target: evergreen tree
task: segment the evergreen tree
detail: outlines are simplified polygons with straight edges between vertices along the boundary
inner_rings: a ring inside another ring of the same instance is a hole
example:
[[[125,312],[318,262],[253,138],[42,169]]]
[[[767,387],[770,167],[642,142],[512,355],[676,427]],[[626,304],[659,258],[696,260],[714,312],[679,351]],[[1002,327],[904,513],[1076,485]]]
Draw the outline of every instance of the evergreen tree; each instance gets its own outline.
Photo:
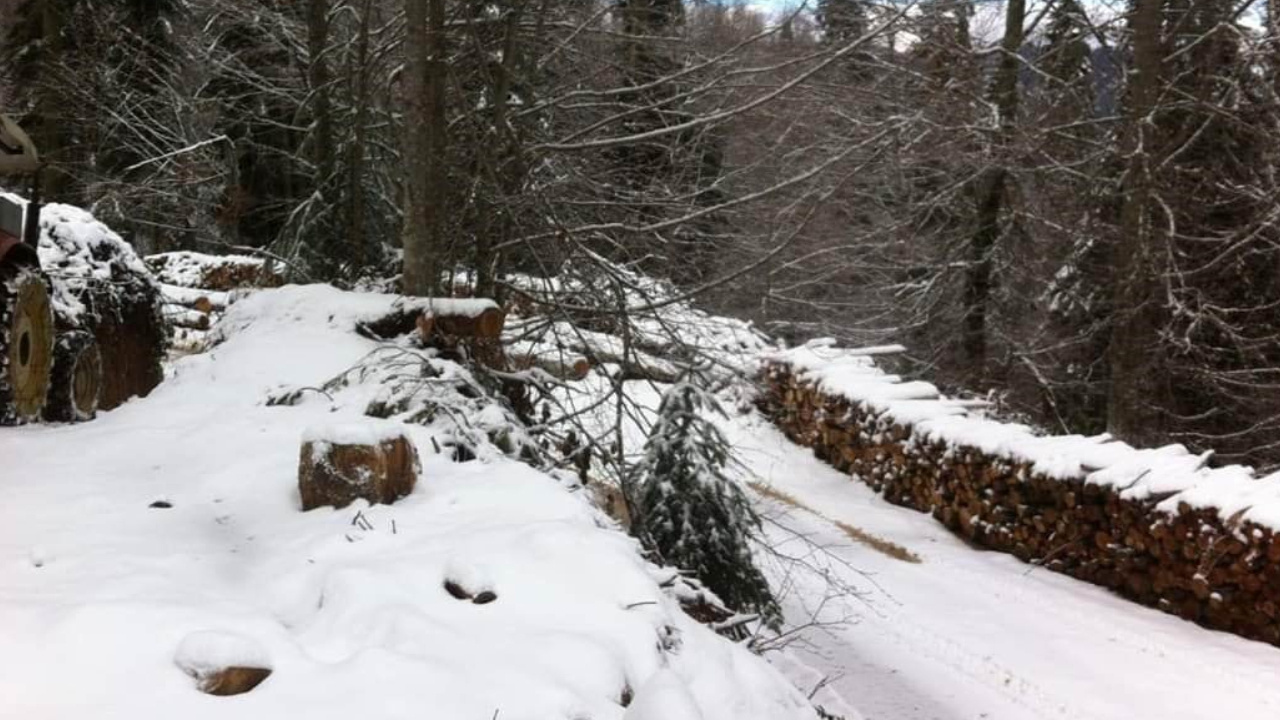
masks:
[[[657,560],[693,573],[734,610],[759,613],[770,625],[780,621],[780,611],[765,578],[753,562],[749,540],[760,523],[743,492],[723,471],[729,456],[728,442],[703,412],[723,413],[712,395],[686,381],[675,384],[664,395],[642,459],[630,468],[626,483],[627,497],[633,498],[632,531]]]
[[[815,13],[815,19],[823,31],[824,42],[839,46],[844,45],[866,34],[869,28],[867,7],[863,0],[819,0]]]
[[[1276,111],[1257,80],[1257,66],[1243,53],[1240,38],[1248,35],[1225,4],[1211,0],[1137,0],[1130,24],[1135,70],[1130,72],[1125,98],[1123,205],[1115,232],[1113,319],[1109,348],[1108,430],[1137,445],[1178,440],[1202,449],[1216,449],[1224,459],[1276,463],[1277,448],[1257,443],[1258,434],[1280,430],[1280,404],[1275,401],[1275,369],[1278,359],[1280,286],[1274,269],[1280,262],[1280,243],[1274,223],[1275,177],[1257,158],[1265,156],[1275,130]]]

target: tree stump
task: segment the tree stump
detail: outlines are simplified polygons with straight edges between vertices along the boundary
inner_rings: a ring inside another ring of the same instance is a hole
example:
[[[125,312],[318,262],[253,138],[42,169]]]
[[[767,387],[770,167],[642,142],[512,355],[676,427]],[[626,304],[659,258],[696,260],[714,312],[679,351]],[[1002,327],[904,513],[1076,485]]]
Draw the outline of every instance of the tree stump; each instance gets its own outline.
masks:
[[[412,492],[420,472],[420,462],[414,445],[397,424],[370,422],[357,424],[322,426],[309,429],[304,435],[300,456],[299,477],[299,491],[304,511],[324,506],[342,508],[361,498],[372,504],[388,504]]]
[[[38,419],[45,404],[53,361],[54,325],[48,288],[36,269],[13,263],[0,265],[0,425],[20,424]]]
[[[102,385],[102,360],[97,343],[92,334],[84,331],[71,331],[62,334],[55,343],[53,364],[47,401],[44,413],[45,420],[57,422],[77,422],[91,420],[97,413]]]
[[[242,694],[251,691],[272,674],[272,664],[264,648],[255,640],[232,633],[216,631],[199,631],[185,637],[177,648],[174,659],[177,666],[197,681],[197,689],[207,694],[221,696]]]

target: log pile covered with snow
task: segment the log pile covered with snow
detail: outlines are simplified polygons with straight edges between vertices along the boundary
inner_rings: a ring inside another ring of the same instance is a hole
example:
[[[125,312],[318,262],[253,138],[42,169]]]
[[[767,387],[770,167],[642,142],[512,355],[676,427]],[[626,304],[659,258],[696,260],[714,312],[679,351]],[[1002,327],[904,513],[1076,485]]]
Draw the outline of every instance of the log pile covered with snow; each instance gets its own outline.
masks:
[[[48,204],[41,209],[38,253],[42,270],[48,276],[52,293],[55,322],[59,336],[65,339],[55,351],[72,366],[60,374],[55,366],[55,377],[76,378],[75,368],[100,365],[100,385],[93,408],[109,410],[136,396],[144,396],[163,380],[162,364],[169,341],[169,328],[163,316],[160,286],[128,243],[85,210],[70,205]],[[82,402],[66,419],[82,419],[88,406]],[[74,396],[73,389],[59,387],[50,391]]]
[[[766,388],[760,406],[793,441],[812,447],[817,456],[871,486],[891,502],[928,513],[976,545],[1007,552],[1027,561],[1109,588],[1129,598],[1210,627],[1280,645],[1280,473],[1261,478],[1246,466],[1209,467],[1208,456],[1196,456],[1180,446],[1140,450],[1107,437],[1041,436],[1026,428],[973,415],[964,403],[945,398],[929,383],[904,381],[879,369],[868,356],[820,342],[771,355],[764,370]]]

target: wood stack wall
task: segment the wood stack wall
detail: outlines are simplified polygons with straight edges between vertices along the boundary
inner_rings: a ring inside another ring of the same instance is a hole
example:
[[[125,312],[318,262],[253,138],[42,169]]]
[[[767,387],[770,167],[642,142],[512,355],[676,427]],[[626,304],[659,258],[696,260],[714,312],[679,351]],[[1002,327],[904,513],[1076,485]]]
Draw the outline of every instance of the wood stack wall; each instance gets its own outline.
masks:
[[[1176,512],[1155,506],[1169,496],[1135,500],[1121,497],[1119,489],[1078,479],[1054,478],[1035,472],[1030,464],[931,439],[859,403],[825,395],[812,384],[799,380],[788,366],[775,364],[765,367],[765,388],[759,406],[791,440],[812,448],[816,456],[870,486],[889,502],[927,513],[975,546],[1009,553],[1022,560],[1108,588],[1129,599],[1210,627],[1280,646],[1280,534],[1239,517],[1222,517],[1217,510],[1178,505]]]

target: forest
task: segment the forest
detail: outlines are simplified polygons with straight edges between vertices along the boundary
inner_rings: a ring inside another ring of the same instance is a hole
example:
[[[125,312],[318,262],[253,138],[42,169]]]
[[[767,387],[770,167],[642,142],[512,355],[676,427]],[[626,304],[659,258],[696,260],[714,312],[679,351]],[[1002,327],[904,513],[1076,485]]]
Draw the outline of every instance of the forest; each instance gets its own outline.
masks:
[[[904,375],[931,378],[952,394],[988,398],[1005,414],[1053,432],[1110,433],[1139,445],[1178,443],[1267,469],[1280,462],[1280,32],[1274,0],[1009,1],[923,0],[914,3],[827,0],[784,7],[664,0],[9,0],[1,5],[3,107],[29,130],[50,164],[43,176],[44,198],[85,206],[146,253],[180,249],[248,253],[268,259],[290,277],[355,287],[389,281],[410,295],[452,294],[446,278],[453,272],[478,296],[503,297],[510,272],[554,276],[566,261],[605,260],[670,280],[698,302],[793,340],[830,336],[856,346],[900,341],[909,352],[891,362]]]
[[[1280,0],[0,0],[0,489],[0,716],[253,717],[664,720],[1275,718],[1280,638]]]

